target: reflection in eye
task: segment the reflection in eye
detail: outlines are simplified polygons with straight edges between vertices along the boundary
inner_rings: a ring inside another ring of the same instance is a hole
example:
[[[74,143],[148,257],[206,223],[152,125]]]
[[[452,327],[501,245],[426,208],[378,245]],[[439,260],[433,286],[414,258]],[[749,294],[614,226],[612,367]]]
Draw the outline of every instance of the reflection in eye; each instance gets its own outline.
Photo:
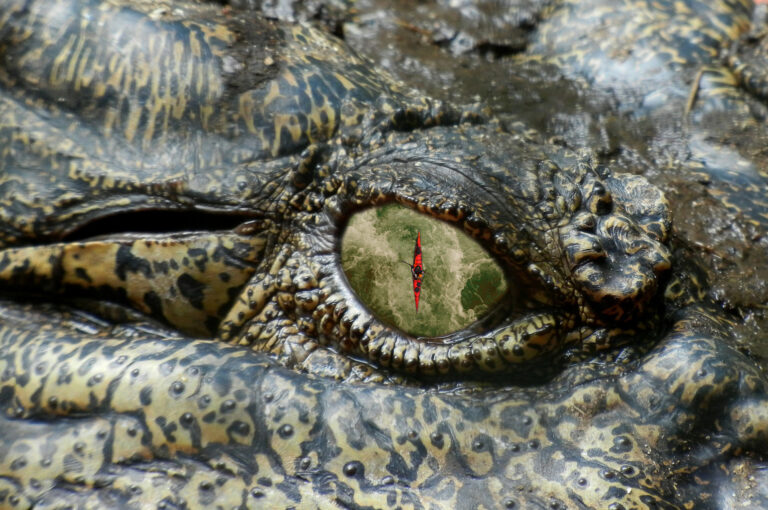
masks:
[[[342,265],[348,281],[363,303],[381,320],[409,334],[419,336],[442,336],[464,328],[479,319],[501,299],[508,288],[502,269],[481,246],[456,227],[396,204],[390,204],[383,207],[368,209],[355,215],[350,219],[342,241]],[[425,272],[421,288],[418,312],[415,308],[412,269],[402,261],[413,263],[414,247],[419,231],[421,235],[423,264]]]

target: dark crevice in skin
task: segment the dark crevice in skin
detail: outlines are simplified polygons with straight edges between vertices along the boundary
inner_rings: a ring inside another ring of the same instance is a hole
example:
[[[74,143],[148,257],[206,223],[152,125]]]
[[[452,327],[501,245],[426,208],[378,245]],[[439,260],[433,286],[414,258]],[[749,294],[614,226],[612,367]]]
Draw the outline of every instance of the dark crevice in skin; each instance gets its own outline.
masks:
[[[432,43],[455,54],[461,54],[472,53],[489,58],[494,60],[519,54],[525,52],[527,46],[523,43],[519,44],[501,44],[488,41],[476,42],[470,49],[462,51],[454,48],[457,37],[461,34],[456,34],[454,37],[445,39],[435,40]]]
[[[485,56],[490,56],[497,59],[523,53],[527,46],[519,46],[500,44],[489,42],[485,42],[478,45],[476,52]]]
[[[119,213],[98,218],[75,228],[67,233],[62,237],[61,242],[76,242],[100,236],[131,233],[169,233],[225,231],[234,229],[250,219],[247,215],[239,213],[203,211],[195,210],[142,210]]]

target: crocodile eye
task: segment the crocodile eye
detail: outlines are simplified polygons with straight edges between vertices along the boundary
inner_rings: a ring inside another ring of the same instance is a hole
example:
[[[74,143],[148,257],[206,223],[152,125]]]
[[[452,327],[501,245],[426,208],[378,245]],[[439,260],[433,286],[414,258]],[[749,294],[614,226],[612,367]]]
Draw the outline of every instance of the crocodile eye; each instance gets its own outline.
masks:
[[[464,328],[485,316],[501,299],[508,289],[503,270],[481,246],[458,228],[396,204],[391,204],[382,207],[367,209],[354,215],[349,222],[343,237],[341,252],[342,266],[350,285],[360,299],[379,319],[412,336],[442,336]],[[416,308],[413,273],[408,264],[413,264],[415,247],[420,232],[424,273],[420,288],[418,310]]]

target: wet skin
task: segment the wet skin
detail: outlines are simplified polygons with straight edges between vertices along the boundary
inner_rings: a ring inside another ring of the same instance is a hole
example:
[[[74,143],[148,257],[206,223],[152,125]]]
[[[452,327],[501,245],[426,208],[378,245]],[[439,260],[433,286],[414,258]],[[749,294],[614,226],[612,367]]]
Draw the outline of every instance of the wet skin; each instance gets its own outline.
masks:
[[[0,365],[2,505],[18,508],[52,505],[259,508],[301,507],[526,508],[712,508],[766,503],[757,487],[766,439],[765,379],[755,362],[737,350],[728,318],[707,300],[698,271],[668,248],[671,220],[665,195],[645,179],[602,166],[590,151],[571,151],[519,125],[503,125],[487,115],[427,99],[376,73],[340,42],[310,27],[252,18],[215,6],[180,4],[166,11],[138,2],[127,5],[61,1],[54,4],[12,2],[3,8],[0,132],[2,151],[0,285]],[[349,217],[360,209],[394,201],[460,226],[497,257],[511,283],[508,298],[483,322],[443,339],[416,339],[378,321],[347,286],[339,261],[340,236]],[[131,218],[145,210],[200,212],[213,217],[211,230],[173,216],[174,233],[145,233]]]

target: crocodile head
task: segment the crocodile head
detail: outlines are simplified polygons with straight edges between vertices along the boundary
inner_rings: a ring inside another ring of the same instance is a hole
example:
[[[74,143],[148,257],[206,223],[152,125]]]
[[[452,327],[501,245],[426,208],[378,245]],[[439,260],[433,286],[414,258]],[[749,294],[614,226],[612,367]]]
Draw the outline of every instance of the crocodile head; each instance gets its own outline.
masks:
[[[686,507],[711,504],[747,488],[741,473],[755,474],[766,429],[764,379],[755,365],[731,345],[727,320],[690,296],[694,276],[676,274],[667,240],[671,225],[663,194],[641,177],[622,175],[514,125],[509,126],[420,97],[374,73],[343,44],[308,27],[247,18],[226,8],[180,3],[166,9],[147,2],[61,2],[13,2],[3,18],[0,108],[3,150],[1,192],[0,311],[0,505],[31,508],[55,505],[176,508],[405,507]],[[462,228],[497,258],[511,282],[508,296],[488,320],[443,338],[415,338],[381,322],[349,288],[340,265],[340,237],[350,217],[363,209],[393,201]]]

